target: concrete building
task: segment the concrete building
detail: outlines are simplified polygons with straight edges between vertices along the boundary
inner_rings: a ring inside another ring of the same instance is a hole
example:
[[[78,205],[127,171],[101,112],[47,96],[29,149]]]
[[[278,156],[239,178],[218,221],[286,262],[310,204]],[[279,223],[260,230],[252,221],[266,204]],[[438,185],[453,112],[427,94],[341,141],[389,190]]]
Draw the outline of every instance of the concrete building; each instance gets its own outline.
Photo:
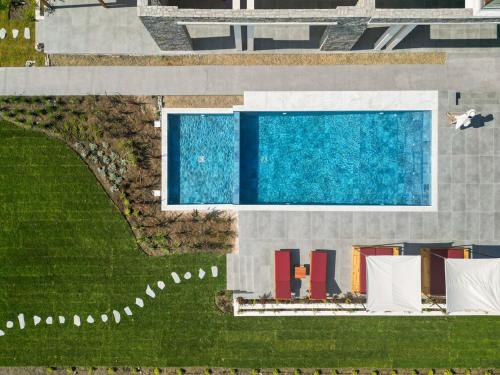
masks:
[[[138,16],[160,49],[165,52],[210,51],[234,50],[241,51],[290,50],[345,51],[356,49],[392,50],[419,26],[427,26],[432,40],[498,40],[497,31],[500,20],[500,0],[410,0],[406,1],[386,0],[137,0]]]

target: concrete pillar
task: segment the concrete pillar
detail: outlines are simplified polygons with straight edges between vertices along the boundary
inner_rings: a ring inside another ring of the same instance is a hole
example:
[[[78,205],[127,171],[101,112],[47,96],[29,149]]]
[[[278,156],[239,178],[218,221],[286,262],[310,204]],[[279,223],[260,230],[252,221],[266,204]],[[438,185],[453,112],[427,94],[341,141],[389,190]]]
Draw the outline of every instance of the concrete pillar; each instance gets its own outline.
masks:
[[[320,51],[347,51],[351,50],[366,29],[369,18],[352,17],[354,18],[337,19],[337,24],[327,26],[320,43]]]
[[[242,34],[241,25],[235,25],[233,26],[235,41],[235,49],[239,51],[242,51],[243,47],[242,40]]]
[[[232,9],[235,10],[239,10],[240,8],[240,0],[232,0]]]
[[[388,28],[379,38],[375,43],[374,46],[374,50],[382,50],[391,40],[403,27],[403,25],[393,25]]]
[[[247,28],[247,50],[252,51],[254,50],[254,42],[255,30],[256,26],[254,25],[248,25]]]
[[[397,46],[417,25],[406,25],[401,28],[401,29],[391,40],[386,46],[386,50],[391,50]]]
[[[255,9],[254,0],[247,0],[247,9]]]

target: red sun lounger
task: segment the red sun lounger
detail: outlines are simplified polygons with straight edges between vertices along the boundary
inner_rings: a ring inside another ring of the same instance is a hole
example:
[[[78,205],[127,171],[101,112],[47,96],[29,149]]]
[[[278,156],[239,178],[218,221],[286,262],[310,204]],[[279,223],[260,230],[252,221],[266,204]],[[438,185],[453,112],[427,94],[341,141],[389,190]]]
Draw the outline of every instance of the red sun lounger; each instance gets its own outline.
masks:
[[[310,295],[310,299],[317,300],[326,300],[326,288],[327,284],[326,280],[327,268],[327,253],[319,251],[312,251],[310,257],[310,282],[309,287]]]
[[[445,276],[445,271],[444,258],[466,259],[469,258],[469,249],[461,247],[457,248],[433,249],[421,249],[422,273],[422,292],[427,295],[442,296],[446,295]]]
[[[291,299],[291,269],[290,250],[279,250],[275,252],[275,299],[283,300],[287,300]]]
[[[352,281],[352,292],[357,293],[366,294],[366,256],[389,255],[399,255],[400,250],[399,247],[367,247],[353,246]]]

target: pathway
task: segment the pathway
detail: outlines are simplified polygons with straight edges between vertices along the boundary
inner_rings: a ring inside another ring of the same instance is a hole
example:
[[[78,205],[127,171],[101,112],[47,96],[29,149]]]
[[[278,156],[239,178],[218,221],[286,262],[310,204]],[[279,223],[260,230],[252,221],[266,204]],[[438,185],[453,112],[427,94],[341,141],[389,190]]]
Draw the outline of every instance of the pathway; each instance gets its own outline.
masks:
[[[61,67],[39,68],[0,68],[0,95],[83,95],[87,94],[164,95],[240,94],[246,90],[380,90],[410,89],[471,90],[479,91],[486,89],[490,91],[500,88],[499,52],[482,53],[449,53],[448,62],[444,65],[391,65],[357,66],[199,66],[177,67]]]
[[[95,316],[100,316],[101,323],[108,323],[111,314],[116,324],[120,323],[122,314],[121,311],[127,316],[132,316],[133,312],[130,306],[127,305],[121,309],[114,309],[107,313],[95,314]],[[146,296],[151,299],[155,299],[158,293],[164,290],[166,286],[165,281],[159,280],[156,284],[158,290],[156,291],[148,284],[146,287],[145,292]],[[18,326],[21,330],[25,329],[27,325],[27,321],[24,312],[17,315]],[[73,326],[80,327],[83,319],[78,314],[74,314],[72,317]],[[175,272],[171,272],[172,281],[176,284],[181,284],[181,277]],[[32,316],[33,327],[35,327],[42,323],[42,318],[37,315]],[[140,297],[136,297],[134,303],[140,309],[144,308],[144,299]],[[88,315],[84,320],[89,324],[94,324],[98,319],[91,315]],[[55,317],[48,316],[44,319],[45,325],[52,325],[55,321]],[[9,330],[15,327],[15,319],[6,321],[5,326]],[[211,274],[214,278],[218,277],[218,270],[217,266],[211,266]],[[66,324],[66,317],[60,314],[57,318],[58,323],[62,325]],[[206,273],[201,267],[198,271],[198,277],[200,280],[204,278]],[[190,272],[186,272],[182,277],[186,280],[192,279],[192,275]],[[5,330],[0,329],[0,337],[6,334]]]

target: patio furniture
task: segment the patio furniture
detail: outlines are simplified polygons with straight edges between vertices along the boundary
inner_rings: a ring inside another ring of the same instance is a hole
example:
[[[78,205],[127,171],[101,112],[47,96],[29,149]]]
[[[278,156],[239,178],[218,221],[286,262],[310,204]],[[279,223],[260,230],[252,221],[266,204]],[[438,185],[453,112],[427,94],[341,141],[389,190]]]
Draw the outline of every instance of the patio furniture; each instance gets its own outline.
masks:
[[[372,256],[385,255],[394,256],[400,254],[400,247],[373,247],[353,246],[352,259],[352,292],[355,293],[366,294],[366,256]]]
[[[422,292],[427,295],[444,296],[446,292],[445,279],[445,259],[468,259],[470,256],[469,248],[459,247],[457,248],[431,249],[425,248],[421,249],[422,267]]]
[[[290,255],[291,255],[289,250],[276,250],[275,253],[275,299],[280,300],[291,300],[291,264]]]
[[[295,266],[294,270],[294,274],[296,279],[301,279],[305,278],[307,274],[307,270],[305,266]]]
[[[326,300],[326,282],[327,260],[327,253],[320,251],[312,251],[310,255],[310,281],[309,283],[310,299],[317,300]]]

